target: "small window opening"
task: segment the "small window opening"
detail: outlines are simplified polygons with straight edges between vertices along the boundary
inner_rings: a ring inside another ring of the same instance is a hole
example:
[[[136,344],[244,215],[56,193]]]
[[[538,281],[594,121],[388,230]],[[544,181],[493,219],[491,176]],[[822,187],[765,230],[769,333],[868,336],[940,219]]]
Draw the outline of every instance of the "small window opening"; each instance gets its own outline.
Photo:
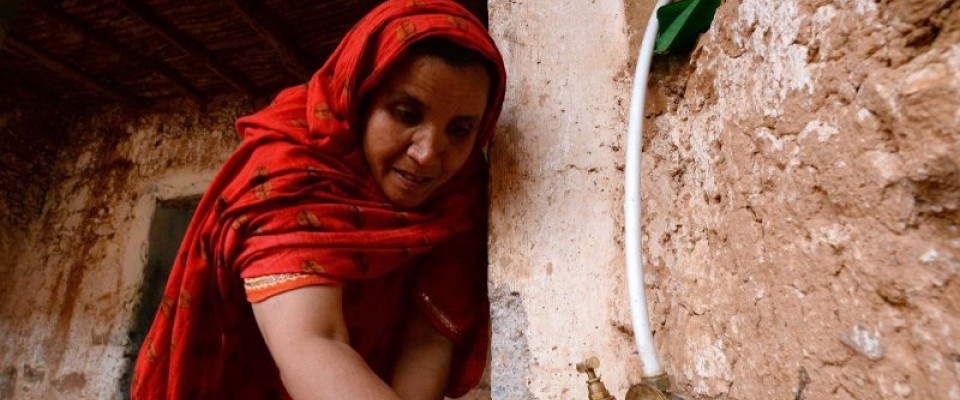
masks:
[[[119,384],[120,399],[130,399],[130,384],[136,359],[143,341],[153,321],[163,295],[166,283],[187,228],[199,201],[199,196],[169,200],[158,201],[151,224],[148,236],[148,254],[143,276],[139,302],[134,308],[133,322],[128,333],[128,341],[124,354],[125,362],[124,371]]]

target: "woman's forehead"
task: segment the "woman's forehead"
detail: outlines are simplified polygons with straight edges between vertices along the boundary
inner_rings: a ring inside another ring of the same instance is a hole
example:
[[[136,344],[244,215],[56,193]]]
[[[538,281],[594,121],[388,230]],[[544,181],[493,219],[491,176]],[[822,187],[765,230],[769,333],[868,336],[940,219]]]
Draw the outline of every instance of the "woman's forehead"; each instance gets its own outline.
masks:
[[[420,56],[398,63],[384,81],[379,92],[393,100],[406,100],[418,103],[426,107],[453,106],[478,109],[482,112],[486,105],[489,93],[490,79],[486,70],[481,66],[452,66],[441,58],[430,56]]]

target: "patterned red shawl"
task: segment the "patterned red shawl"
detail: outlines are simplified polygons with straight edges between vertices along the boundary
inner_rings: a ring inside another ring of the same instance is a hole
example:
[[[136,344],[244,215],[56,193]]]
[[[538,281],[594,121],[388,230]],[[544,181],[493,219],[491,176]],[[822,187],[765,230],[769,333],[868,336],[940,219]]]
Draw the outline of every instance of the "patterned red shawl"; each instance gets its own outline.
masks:
[[[263,299],[245,292],[244,281],[271,279],[283,291],[283,277],[309,275],[314,283],[343,285],[351,343],[381,376],[391,361],[391,328],[405,310],[402,299],[410,299],[441,333],[454,340],[456,351],[448,395],[458,396],[477,384],[484,369],[489,338],[489,319],[485,285],[486,166],[482,151],[491,138],[504,99],[505,73],[500,55],[481,23],[451,0],[389,0],[372,11],[351,30],[325,64],[306,85],[285,89],[269,107],[236,122],[243,140],[207,190],[188,229],[158,313],[138,356],[131,391],[133,399],[287,398],[276,369],[258,331],[248,302]],[[466,165],[421,207],[405,210],[389,203],[367,170],[356,127],[360,102],[412,44],[427,37],[442,37],[481,53],[498,69],[477,146]]]

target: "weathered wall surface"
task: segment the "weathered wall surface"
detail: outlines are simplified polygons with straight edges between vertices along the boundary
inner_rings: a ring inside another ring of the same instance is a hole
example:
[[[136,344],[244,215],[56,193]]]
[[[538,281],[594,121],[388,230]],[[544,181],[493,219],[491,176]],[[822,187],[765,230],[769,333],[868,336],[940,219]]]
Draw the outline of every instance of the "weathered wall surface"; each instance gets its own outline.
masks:
[[[586,397],[585,376],[576,374],[574,364],[594,354],[601,359],[601,372],[609,389],[622,397],[631,379],[638,378],[639,361],[632,343],[623,277],[622,226],[623,133],[627,127],[623,117],[629,97],[628,37],[623,1],[489,1],[491,31],[504,54],[509,73],[508,100],[492,153],[492,198],[490,244],[490,290],[492,298],[494,328],[491,389],[493,399],[573,399]]]
[[[11,226],[25,227],[34,218],[39,215],[43,205],[44,194],[51,182],[50,169],[53,165],[62,139],[62,132],[70,121],[63,115],[51,115],[49,111],[33,104],[24,104],[0,98],[0,137],[4,138],[0,143],[0,221]]]
[[[651,81],[643,169],[645,242],[658,346],[677,387],[697,398],[764,399],[960,399],[960,137],[960,2],[945,0],[834,1],[814,0],[730,0],[723,3],[711,30],[691,57],[661,58]]]
[[[30,101],[23,103],[5,99],[0,99],[0,145],[0,271],[12,266],[24,243],[23,239],[31,222],[41,214],[45,194],[54,179],[52,171],[61,145],[62,132],[69,122],[64,115],[54,114]],[[0,292],[5,284],[0,281]]]
[[[659,58],[650,84],[643,170],[644,248],[658,349],[678,391],[693,398],[960,399],[960,119],[960,1],[939,0],[834,2],[822,0],[725,1],[710,32],[692,55]],[[633,2],[551,2],[549,8],[531,1],[491,1],[491,29],[503,49],[511,75],[508,104],[492,154],[491,291],[494,300],[493,399],[581,398],[586,390],[572,365],[586,355],[599,355],[606,383],[619,397],[638,373],[625,306],[621,233],[622,136],[631,62],[649,8]]]
[[[187,104],[170,104],[168,109],[146,113],[127,110],[104,110],[70,126],[69,140],[49,174],[59,178],[51,184],[36,218],[24,230],[20,240],[23,251],[16,260],[0,267],[0,399],[43,399],[66,398],[103,399],[115,397],[122,367],[129,326],[141,283],[146,232],[154,198],[199,193],[211,170],[216,170],[239,142],[231,124],[236,117],[251,107],[234,101],[225,101],[202,112]],[[33,190],[29,182],[24,182],[23,190]]]
[[[31,224],[41,213],[46,192],[54,180],[52,170],[60,144],[58,139],[68,120],[61,115],[51,115],[33,102],[20,103],[4,99],[0,99],[0,146],[0,298],[16,284],[4,272],[12,269],[20,255],[26,248],[25,238]],[[0,398],[10,398],[12,389],[11,382],[15,373],[12,369],[0,367]]]

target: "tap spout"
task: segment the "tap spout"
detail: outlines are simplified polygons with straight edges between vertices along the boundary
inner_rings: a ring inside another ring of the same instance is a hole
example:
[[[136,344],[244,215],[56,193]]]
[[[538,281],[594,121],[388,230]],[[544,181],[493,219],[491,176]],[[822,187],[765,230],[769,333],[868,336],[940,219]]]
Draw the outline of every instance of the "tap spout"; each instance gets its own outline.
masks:
[[[590,400],[616,400],[609,392],[598,375],[597,377],[596,370],[600,367],[599,359],[595,357],[590,357],[590,358],[581,362],[576,364],[577,372],[586,374],[588,378],[588,395]]]

